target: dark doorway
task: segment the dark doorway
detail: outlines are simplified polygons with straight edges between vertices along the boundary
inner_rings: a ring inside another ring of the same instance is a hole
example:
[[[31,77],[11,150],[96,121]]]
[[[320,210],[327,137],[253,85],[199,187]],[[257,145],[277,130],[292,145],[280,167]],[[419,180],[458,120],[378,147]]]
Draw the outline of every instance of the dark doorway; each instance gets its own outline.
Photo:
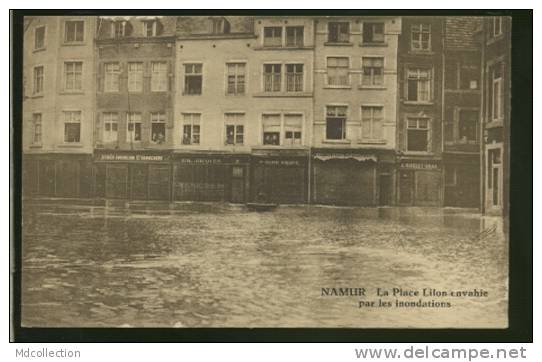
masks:
[[[379,204],[383,206],[387,206],[392,205],[392,194],[393,190],[392,185],[392,176],[388,174],[384,174],[379,176]]]
[[[399,198],[400,198],[399,203],[405,205],[410,205],[413,203],[414,177],[414,171],[400,171],[400,185],[399,189],[400,193]]]

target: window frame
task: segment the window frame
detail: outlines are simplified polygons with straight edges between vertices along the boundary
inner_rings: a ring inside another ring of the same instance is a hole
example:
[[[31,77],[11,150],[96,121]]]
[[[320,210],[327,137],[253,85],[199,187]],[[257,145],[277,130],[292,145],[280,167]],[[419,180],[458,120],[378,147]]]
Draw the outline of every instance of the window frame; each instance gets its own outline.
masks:
[[[385,111],[385,106],[382,104],[362,104],[360,108],[361,120],[360,126],[361,134],[360,140],[365,141],[381,141],[385,139],[384,136]],[[363,116],[363,112],[364,108],[371,110],[370,125],[370,137],[365,137],[364,126],[363,128],[365,118]],[[380,122],[380,137],[375,137],[375,125],[376,120]],[[374,116],[375,113],[375,109],[380,109],[381,113],[380,119]]]
[[[226,68],[225,71],[225,94],[228,96],[242,96],[247,94],[247,74],[248,62],[244,61],[229,61],[225,63]],[[229,87],[229,80],[230,74],[229,72],[230,66],[235,66],[235,71],[233,75],[234,77],[234,92],[229,92],[230,88]],[[238,91],[239,87],[239,83],[238,79],[241,74],[238,71],[240,65],[244,65],[243,66],[244,71],[242,75],[244,80],[243,81],[243,92]]]
[[[349,21],[328,21],[327,24],[327,41],[325,42],[332,44],[348,44],[350,43],[351,31],[351,25]],[[346,33],[347,40],[343,41],[340,40],[341,36],[340,28],[340,24],[346,24]],[[337,29],[336,40],[331,39],[331,33],[332,35],[331,28],[333,26],[337,26]]]
[[[200,146],[201,144],[202,117],[202,112],[182,112],[181,129],[182,133],[181,144],[183,146]],[[190,130],[189,143],[185,143],[185,133],[184,131],[186,126],[190,126]],[[198,126],[197,139],[198,142],[194,142],[195,138],[196,132],[194,132],[194,126]],[[194,115],[198,115],[197,124],[194,119]],[[190,115],[190,122],[187,122],[187,116]]]
[[[290,26],[285,26],[285,31],[284,29],[285,36],[284,43],[284,47],[291,48],[301,48],[305,46],[305,26],[303,25],[288,25]],[[288,36],[288,32],[289,30],[293,30],[295,35],[294,34],[294,39],[295,39],[293,44],[289,44],[288,41],[289,37]],[[301,29],[301,35],[300,37],[297,30]],[[300,44],[299,43],[299,39],[301,39]]]
[[[169,92],[169,63],[166,61],[150,61],[150,92]],[[160,64],[164,66],[164,69],[161,71],[155,71],[154,66]],[[160,77],[161,73],[163,75]]]
[[[345,104],[328,104],[324,106],[325,122],[325,135],[324,142],[333,141],[348,141],[347,125],[349,117],[349,106]],[[342,118],[342,127],[341,138],[328,138],[328,121],[331,119],[337,120]],[[328,108],[335,108],[334,116],[328,116]],[[341,116],[339,112],[339,108],[345,108],[344,116]]]
[[[304,114],[301,112],[286,112],[282,114],[282,127],[284,135],[283,136],[283,142],[280,144],[284,146],[298,147],[303,145],[304,123]],[[294,131],[287,129],[292,126],[286,124],[286,116],[299,116],[300,118],[299,131]],[[291,143],[288,143],[288,139],[287,134],[288,132],[292,132]],[[299,143],[294,142],[297,139],[299,139]],[[296,133],[299,133],[299,137],[296,137]]]
[[[36,26],[34,29],[34,51],[37,51],[46,49],[46,37],[47,29],[46,25],[39,25],[41,26]],[[38,30],[40,30],[43,29],[43,35],[42,44],[41,46],[37,46],[37,34]]]
[[[242,146],[245,144],[246,126],[246,112],[235,112],[224,112],[224,144],[227,146]],[[233,142],[228,142],[228,127],[233,127]],[[233,116],[236,118],[233,120],[228,120],[228,116]],[[239,126],[242,127],[242,132],[239,133]],[[238,140],[239,134],[242,138],[239,143]]]
[[[183,95],[196,96],[203,95],[204,87],[204,63],[199,61],[194,61],[190,62],[182,62],[183,68]],[[195,77],[200,76],[200,93],[189,93],[188,88],[189,83],[187,80],[188,77]],[[187,73],[187,66],[191,66],[193,67],[198,65],[202,68],[199,73]]]
[[[417,23],[415,24],[411,24],[410,29],[410,50],[414,52],[432,52],[432,23]],[[427,48],[423,48],[423,34],[428,34]],[[429,30],[425,32],[423,29],[424,25],[428,26]],[[414,35],[415,31],[418,35],[418,39],[414,39]],[[415,47],[415,42],[419,43],[419,47]]]
[[[365,44],[385,44],[386,40],[386,36],[385,28],[386,30],[385,22],[383,21],[366,21],[368,22],[363,22],[362,27],[362,43]],[[382,40],[374,40],[375,31],[375,27],[379,25],[383,26],[382,27]],[[365,39],[365,26],[371,26],[372,28],[371,30],[372,38],[373,39],[369,40]]]
[[[490,112],[492,121],[499,121],[503,120],[504,116],[504,79],[503,62],[495,63],[491,72],[491,107]],[[497,89],[500,91],[497,97],[495,94],[495,86],[498,85]],[[500,77],[495,77],[495,73],[498,71],[500,72]],[[497,103],[497,108],[494,107]],[[495,113],[497,109],[497,116]],[[500,70],[497,69],[499,66]]]
[[[162,111],[158,111],[149,113],[150,131],[150,142],[157,145],[167,143],[167,116],[166,112]],[[154,134],[155,136],[154,127],[156,125],[163,125],[163,139],[160,141],[155,139]]]
[[[432,66],[427,66],[407,65],[405,77],[406,77],[405,86],[405,100],[407,103],[426,104],[431,104],[434,99],[434,82],[433,84],[434,76],[434,70]],[[428,85],[427,95],[429,99],[425,100],[420,100],[420,95],[421,91],[420,82],[423,81],[421,74],[423,70],[427,71],[428,77],[426,81]],[[416,100],[410,100],[409,84],[410,80],[416,80]],[[410,72],[416,70],[417,75],[416,78],[410,78]]]
[[[385,76],[384,72],[385,66],[385,57],[377,55],[368,55],[366,56],[362,56],[361,61],[361,81],[360,86],[364,88],[381,88],[385,86]],[[372,65],[367,67],[371,69],[370,76],[371,84],[365,84],[364,82],[367,76],[365,74],[365,68],[364,61],[367,60],[381,60],[382,66],[378,68]],[[381,69],[381,77],[380,75],[381,83],[375,83],[375,79],[374,69]]]
[[[82,110],[70,110],[62,110],[62,116],[63,120],[62,121],[64,133],[63,144],[81,144],[81,137],[82,127],[81,127],[83,119],[83,114]],[[79,126],[78,133],[79,133],[76,141],[71,141],[67,139],[68,133],[67,125],[77,124]],[[73,114],[79,114],[79,121],[73,121]],[[70,114],[70,122],[67,122],[67,115]]]
[[[66,60],[63,62],[64,70],[63,75],[64,79],[63,86],[63,92],[82,92],[84,89],[83,84],[84,66],[84,62],[80,60]],[[72,70],[71,75],[73,78],[72,84],[72,88],[68,87],[69,83],[70,74],[68,72],[68,65],[72,65],[74,69]],[[77,76],[79,73],[80,79],[80,87],[76,89],[77,81]],[[80,71],[78,74],[76,67],[80,63]]]
[[[127,71],[127,91],[137,93],[143,92],[144,88],[144,62],[140,61],[128,61],[126,65]],[[132,70],[131,67],[133,65],[138,65],[142,66],[140,70]],[[131,87],[135,84],[135,85],[139,84],[140,86],[139,88],[135,88]],[[139,74],[139,77],[133,78],[133,77]]]
[[[263,93],[279,93],[283,91],[283,63],[277,62],[264,62],[263,65],[263,70],[262,74],[263,76],[262,83]],[[266,66],[272,66],[273,68],[278,65],[279,69],[278,86],[278,90],[275,90],[274,84],[276,86],[275,78],[277,73],[273,70],[270,74],[266,72]],[[267,91],[267,86],[268,82],[267,81],[269,75],[271,78],[271,89]]]
[[[261,124],[260,122],[261,128],[260,136],[261,138],[261,145],[266,146],[276,147],[284,145],[283,144],[282,137],[283,125],[282,114],[284,113],[271,111],[269,112],[262,112],[261,115]],[[279,131],[277,132],[265,132],[265,129],[264,120],[266,116],[278,116],[279,122]],[[267,133],[278,134],[278,144],[266,144],[265,135]]]
[[[428,154],[432,152],[432,118],[424,115],[423,116],[415,115],[407,115],[405,118],[405,152],[412,154]],[[426,130],[426,149],[422,151],[418,150],[409,150],[409,142],[408,144],[409,136],[409,130]],[[419,128],[419,120],[425,120],[427,123],[427,128]],[[416,120],[417,124],[415,128],[409,126],[409,120]]]
[[[37,65],[33,67],[33,81],[32,94],[33,96],[37,96],[42,95],[44,91],[45,69],[44,65]],[[38,76],[37,71],[39,69],[41,69],[41,76]]]
[[[279,25],[280,26],[263,26],[262,29],[262,46],[265,48],[272,48],[283,47],[284,41],[285,31],[284,27]],[[273,34],[277,30],[281,31],[280,32],[280,37],[274,36],[270,38],[266,36],[266,30],[269,29],[274,29]],[[267,44],[265,40],[270,41],[267,39],[271,39],[275,41],[270,44]],[[279,38],[280,40],[277,45],[276,43],[276,39]]]
[[[326,58],[326,72],[325,87],[330,88],[351,88],[351,56],[333,55],[327,55]],[[329,60],[332,58],[341,59],[347,59],[348,63],[346,67],[342,67],[336,66],[332,68],[337,69],[342,69],[342,68],[346,69],[346,80],[347,80],[346,84],[331,84],[329,81],[330,78],[329,73],[330,66],[329,65]]]
[[[158,21],[157,19],[153,19],[151,20],[143,20],[143,36],[149,38],[158,36]],[[151,26],[151,35],[149,35],[149,23]]]
[[[40,112],[36,112],[32,113],[32,123],[33,127],[32,140],[32,144],[37,145],[41,145],[42,141],[43,127],[43,114]],[[37,131],[39,128],[39,132]]]
[[[63,43],[68,45],[71,44],[80,44],[85,42],[85,31],[86,23],[84,19],[70,19],[64,21],[64,26]],[[68,25],[69,23],[82,23],[82,27],[81,32],[82,39],[81,40],[77,40],[77,28],[76,24],[74,24],[75,26],[74,40],[69,40],[68,37]]]
[[[119,112],[113,112],[102,112],[102,122],[103,126],[102,135],[102,142],[109,143],[118,142],[119,116]],[[116,124],[116,130],[113,130],[113,125]],[[110,137],[114,133],[116,137]],[[112,115],[115,115],[115,119],[113,119]],[[109,125],[109,130],[107,130],[107,125]]]
[[[126,112],[126,143],[138,143],[142,142],[143,137],[142,112]],[[139,123],[139,139],[136,139],[138,125]],[[133,125],[133,130],[129,130],[131,125]],[[140,116],[135,119],[131,117]]]
[[[305,64],[298,62],[289,62],[284,64],[284,91],[287,93],[297,93],[304,92],[305,88]],[[293,84],[294,82],[294,90],[289,90],[288,85],[289,87],[289,75],[293,75],[294,79]],[[288,72],[288,66],[294,66],[294,72]],[[302,70],[301,73],[295,71],[297,66],[301,66]],[[300,89],[296,89],[295,85],[299,85]],[[301,75],[300,80],[295,77]]]
[[[104,76],[103,91],[106,93],[115,93],[120,91],[120,81],[121,67],[120,62],[104,62],[103,67]],[[115,66],[116,64],[117,69],[110,72],[108,70],[108,66]],[[116,83],[116,88],[110,88],[111,85]]]

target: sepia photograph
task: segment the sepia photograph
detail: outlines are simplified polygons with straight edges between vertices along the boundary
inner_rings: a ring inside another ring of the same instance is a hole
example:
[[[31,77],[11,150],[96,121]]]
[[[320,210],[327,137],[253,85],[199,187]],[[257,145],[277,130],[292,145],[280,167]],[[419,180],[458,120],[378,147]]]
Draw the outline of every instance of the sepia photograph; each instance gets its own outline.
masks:
[[[140,10],[112,13],[66,11],[66,15],[22,15],[22,79],[21,151],[15,150],[21,159],[20,328],[184,328],[505,329],[509,327],[509,222],[512,17],[500,15],[399,15],[354,11],[340,15],[320,11],[314,15],[214,12],[192,16]]]

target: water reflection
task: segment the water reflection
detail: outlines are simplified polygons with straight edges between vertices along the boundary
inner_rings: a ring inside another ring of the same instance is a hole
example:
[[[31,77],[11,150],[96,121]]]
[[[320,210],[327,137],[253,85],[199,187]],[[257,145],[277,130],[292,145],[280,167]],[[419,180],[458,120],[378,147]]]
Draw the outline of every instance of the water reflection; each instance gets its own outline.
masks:
[[[247,212],[243,207],[220,204],[150,204],[68,205],[41,202],[25,205],[23,216],[23,275],[22,318],[24,326],[248,327],[445,327],[454,326],[483,327],[502,327],[506,325],[507,285],[507,243],[499,228],[491,228],[498,220],[464,212],[445,215],[439,209],[426,209],[422,218],[419,210],[393,208],[381,209],[336,208],[311,206],[283,207],[268,213]],[[375,310],[357,308],[358,299],[320,297],[320,287],[356,287],[360,285],[370,290],[382,287],[456,289],[485,288],[490,294],[486,300],[468,299],[454,300],[453,310],[403,309]]]

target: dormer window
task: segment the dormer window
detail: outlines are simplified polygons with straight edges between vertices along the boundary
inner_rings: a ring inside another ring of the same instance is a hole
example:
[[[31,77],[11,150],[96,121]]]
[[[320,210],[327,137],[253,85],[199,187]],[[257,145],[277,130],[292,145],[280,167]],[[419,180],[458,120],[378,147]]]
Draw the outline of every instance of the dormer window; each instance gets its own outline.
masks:
[[[162,24],[157,20],[145,20],[147,21],[143,21],[143,35],[146,37],[154,37],[162,34]]]
[[[230,25],[228,21],[224,18],[211,18],[210,21],[210,33],[215,34],[228,34],[230,31]]]
[[[128,36],[131,34],[131,24],[127,21],[122,20],[124,21],[116,21],[112,23],[112,37],[116,38],[120,38]]]

